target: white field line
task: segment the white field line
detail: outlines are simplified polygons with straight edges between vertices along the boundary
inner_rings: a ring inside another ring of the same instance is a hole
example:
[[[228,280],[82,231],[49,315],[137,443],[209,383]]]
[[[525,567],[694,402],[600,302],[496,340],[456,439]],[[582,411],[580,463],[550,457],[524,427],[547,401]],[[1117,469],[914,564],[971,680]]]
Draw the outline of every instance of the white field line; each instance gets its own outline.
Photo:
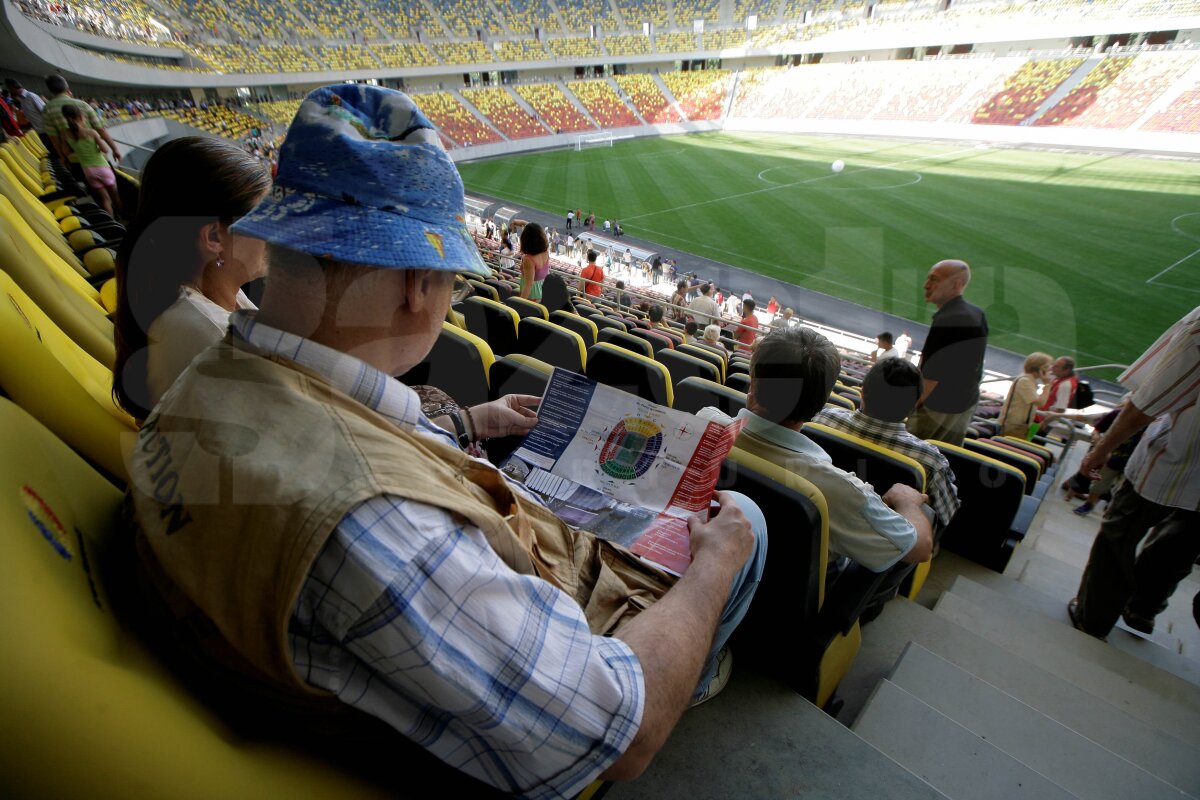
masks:
[[[1144,284],[1150,284],[1176,267],[1192,258],[1200,253],[1200,249],[1198,249],[1178,260],[1146,280]],[[1193,216],[1200,216],[1200,212],[1191,212],[1179,215],[1173,219],[1170,224],[1170,228],[1177,234],[1196,241],[1196,237],[1179,229],[1178,224],[1179,220]],[[1187,289],[1187,287],[1172,286],[1166,288],[1172,288],[1183,289],[1191,291],[1200,291],[1200,289]],[[1160,285],[1166,287],[1165,283]]]
[[[764,188],[718,197],[634,216],[624,217],[624,222],[702,206],[797,186],[837,177],[838,173],[831,173],[789,183],[777,184]],[[973,146],[953,151],[906,159],[886,164],[867,167],[839,174],[843,175],[882,169],[889,169],[896,166],[934,158],[942,158],[976,150]]]

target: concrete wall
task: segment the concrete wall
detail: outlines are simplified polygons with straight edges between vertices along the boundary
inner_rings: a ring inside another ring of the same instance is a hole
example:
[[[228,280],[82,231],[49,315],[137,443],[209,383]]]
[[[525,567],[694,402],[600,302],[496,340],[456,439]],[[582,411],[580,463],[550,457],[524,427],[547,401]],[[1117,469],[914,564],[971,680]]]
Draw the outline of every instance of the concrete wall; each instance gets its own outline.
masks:
[[[584,133],[571,133],[516,140],[456,149],[450,151],[451,158],[457,162],[461,162],[512,154],[527,151],[549,149],[573,148],[579,136],[590,134]],[[670,124],[644,125],[602,132],[612,134],[614,138],[639,138],[652,136],[720,130],[722,126],[719,121],[699,121]]]

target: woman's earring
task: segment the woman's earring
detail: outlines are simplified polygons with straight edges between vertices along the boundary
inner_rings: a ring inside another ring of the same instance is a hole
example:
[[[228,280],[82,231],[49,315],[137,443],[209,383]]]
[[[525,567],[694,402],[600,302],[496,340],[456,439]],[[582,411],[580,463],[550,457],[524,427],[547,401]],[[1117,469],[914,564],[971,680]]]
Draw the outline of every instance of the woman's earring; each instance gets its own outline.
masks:
[[[220,269],[224,266],[225,262],[224,258],[222,256],[218,256],[215,263],[216,268]]]

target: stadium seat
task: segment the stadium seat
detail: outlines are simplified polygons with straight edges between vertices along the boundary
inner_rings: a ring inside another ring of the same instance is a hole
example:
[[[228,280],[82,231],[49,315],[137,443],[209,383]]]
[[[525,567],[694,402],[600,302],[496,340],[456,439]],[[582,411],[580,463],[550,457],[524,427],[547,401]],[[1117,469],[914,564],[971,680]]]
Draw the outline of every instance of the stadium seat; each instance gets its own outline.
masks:
[[[674,342],[664,334],[654,330],[647,330],[640,327],[630,330],[630,334],[649,342],[655,354],[664,349],[674,349]]]
[[[732,359],[727,366],[727,374],[750,374],[749,364],[743,360],[737,359]]]
[[[497,358],[490,370],[490,399],[494,400],[509,394],[543,395],[554,368],[550,364],[532,357],[520,354],[512,354]],[[485,444],[488,459],[499,466],[519,444],[523,436],[492,437]]]
[[[636,395],[657,404],[670,407],[673,402],[673,388],[670,374],[665,366],[644,355],[639,355],[609,342],[599,342],[587,350],[586,375],[594,380]]]
[[[1032,457],[1018,451],[987,439],[967,439],[962,443],[965,448],[989,457],[1007,465],[1021,472],[1024,478],[1024,492],[1031,495],[1041,475],[1041,467]]]
[[[696,413],[702,408],[710,406],[716,407],[728,416],[736,416],[746,404],[746,397],[744,393],[731,389],[713,381],[695,377],[687,377],[675,382],[673,408],[690,413]]]
[[[607,329],[618,331],[624,333],[628,332],[629,326],[625,323],[599,313],[588,314],[584,317],[591,321],[597,328],[598,332]]]
[[[564,327],[536,317],[527,317],[521,321],[518,331],[517,352],[527,355],[551,365],[579,373],[584,373],[587,360],[587,347],[584,340],[579,334]]]
[[[762,510],[769,530],[788,532],[772,539],[756,599],[732,640],[738,656],[782,678],[796,691],[821,708],[834,706],[834,692],[849,668],[862,643],[858,622],[840,617],[844,604],[824,586],[828,551],[828,511],[824,498],[814,485],[790,471],[734,447],[726,460],[718,488],[746,493]],[[784,629],[791,635],[779,636]]]
[[[343,798],[384,798],[391,793],[293,751],[240,739],[153,657],[114,608],[113,595],[125,588],[120,578],[107,572],[120,538],[128,535],[121,523],[122,493],[24,411],[5,399],[0,399],[0,451],[22,457],[4,459],[0,466],[0,513],[4,558],[0,560],[0,602],[18,612],[5,615],[2,630],[7,645],[0,656],[0,678],[5,688],[0,705],[0,722],[13,734],[0,752],[0,769],[12,797],[126,796],[133,787],[148,796]],[[67,741],[71,757],[63,758]]]
[[[127,478],[124,455],[131,446],[136,424],[112,399],[112,374],[109,367],[100,363],[60,330],[6,273],[0,272],[0,292],[6,295],[0,313],[0,385],[5,394],[32,414],[85,457],[121,482]]]
[[[58,222],[53,213],[35,197],[28,193],[13,176],[8,166],[0,162],[0,194],[7,198],[27,226],[31,228],[47,246],[67,264],[86,278],[89,274],[81,260],[60,230]]]
[[[598,342],[609,342],[615,345],[648,358],[653,358],[654,352],[650,343],[630,333],[617,331],[613,329],[606,329],[599,332]]]
[[[726,376],[726,362],[722,357],[708,348],[693,343],[682,345],[676,348],[677,352],[684,353],[703,360],[711,364],[717,368],[720,378],[720,382],[724,383]]]
[[[510,296],[502,302],[516,311],[519,316],[523,319],[530,317],[540,318],[548,321],[549,317],[546,307],[539,303],[516,296]]]
[[[488,343],[474,334],[456,327],[448,322],[443,322],[442,330],[429,354],[421,362],[398,379],[406,385],[432,385],[442,390],[461,406],[471,406],[487,402],[489,398],[489,383],[488,374],[495,357]]]
[[[500,302],[499,292],[496,288],[485,283],[479,280],[472,279],[468,279],[468,283],[472,286],[474,296],[478,296],[498,302]]]
[[[0,198],[0,266],[24,292],[58,327],[101,364],[110,368],[115,360],[113,327],[102,304],[99,292],[59,259],[19,220],[14,221],[15,212],[6,198]]]
[[[484,283],[494,289],[498,296],[499,302],[504,302],[513,294],[512,289],[508,284],[500,280],[492,278],[493,279],[485,279]]]
[[[1009,436],[1001,436],[999,437],[994,437],[997,442],[1001,442],[1007,445],[1019,448],[1041,458],[1048,470],[1052,468],[1056,465],[1056,460],[1054,452],[1050,447],[1034,442]]]
[[[583,338],[585,346],[589,347],[597,342],[598,328],[594,321],[570,312],[559,310],[550,313],[550,321],[572,330],[577,333]]]
[[[725,384],[731,388],[748,393],[750,388],[750,378],[748,374],[738,373],[726,376]]]
[[[831,407],[835,407],[853,411],[855,407],[852,401],[847,398],[840,395],[831,393],[826,402],[826,406]]]
[[[471,296],[462,303],[462,311],[468,331],[488,342],[494,353],[504,355],[517,352],[517,332],[520,319],[517,313],[512,307],[481,296]]]
[[[716,366],[709,362],[687,353],[681,352],[671,349],[661,349],[654,355],[655,359],[666,366],[676,387],[686,378],[693,377],[716,383],[720,373]]]
[[[1018,542],[1023,538],[1027,523],[1016,518],[1024,505],[1025,481],[1024,474],[1014,467],[966,448],[930,440],[946,457],[955,476],[957,492],[962,505],[943,533],[940,543],[942,547],[998,572],[1002,572]]]

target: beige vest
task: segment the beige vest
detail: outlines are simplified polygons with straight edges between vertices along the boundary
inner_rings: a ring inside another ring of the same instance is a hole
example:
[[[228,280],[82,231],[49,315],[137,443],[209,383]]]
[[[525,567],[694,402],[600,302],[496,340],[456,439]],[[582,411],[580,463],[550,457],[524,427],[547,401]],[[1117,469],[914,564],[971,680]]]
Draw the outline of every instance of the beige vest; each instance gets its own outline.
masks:
[[[262,677],[291,690],[320,694],[294,673],[287,643],[287,625],[305,576],[337,524],[352,508],[370,497],[387,494],[447,509],[482,530],[495,553],[515,572],[539,576],[571,595],[585,612],[593,633],[606,635],[665,593],[673,579],[590,534],[569,529],[542,506],[520,499],[494,467],[475,461],[456,448],[400,428],[296,364],[227,339],[201,355],[168,392],[142,429],[132,458],[131,491],[140,527],[139,551],[159,591],[178,618],[201,616],[219,635],[206,649],[227,664],[230,648]]]

